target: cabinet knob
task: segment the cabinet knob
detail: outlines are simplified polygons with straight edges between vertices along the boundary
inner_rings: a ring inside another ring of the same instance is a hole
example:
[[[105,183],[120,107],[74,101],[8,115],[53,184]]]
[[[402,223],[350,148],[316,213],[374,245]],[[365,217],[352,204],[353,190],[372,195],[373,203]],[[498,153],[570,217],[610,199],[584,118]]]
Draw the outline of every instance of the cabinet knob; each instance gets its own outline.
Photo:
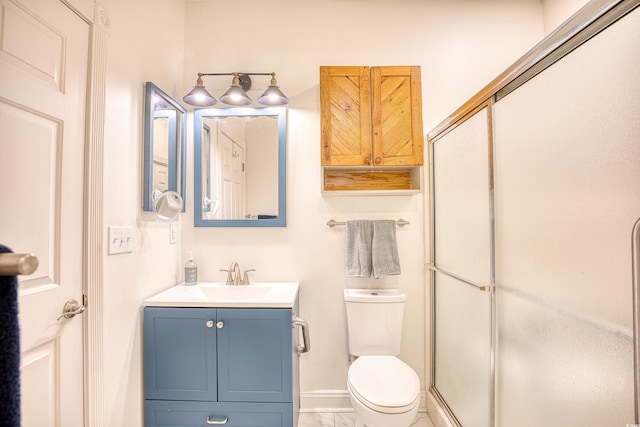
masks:
[[[213,327],[213,323],[215,323],[211,320],[210,320],[206,322],[206,326],[209,328],[212,328]]]
[[[225,324],[221,321],[218,321],[216,324],[217,329],[222,329],[224,325]]]
[[[368,165],[372,164],[371,163],[371,161],[370,157],[366,157],[364,160],[364,162]]]
[[[381,162],[381,157],[376,157],[375,160],[375,164],[380,164]]]

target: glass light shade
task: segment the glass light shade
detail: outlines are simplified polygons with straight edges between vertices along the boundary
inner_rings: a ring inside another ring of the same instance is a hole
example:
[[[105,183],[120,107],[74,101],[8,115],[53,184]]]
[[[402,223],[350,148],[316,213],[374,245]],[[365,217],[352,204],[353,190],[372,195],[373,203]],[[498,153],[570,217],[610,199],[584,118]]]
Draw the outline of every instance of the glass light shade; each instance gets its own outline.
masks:
[[[279,88],[280,87],[272,84],[267,89],[258,99],[258,103],[265,105],[282,105],[286,104],[290,101]]]
[[[210,106],[216,104],[216,100],[206,89],[203,85],[197,84],[188,94],[183,97],[183,101],[188,104],[201,107]]]
[[[251,99],[242,89],[239,85],[234,83],[220,98],[220,101],[226,104],[233,105],[247,105],[252,103]]]

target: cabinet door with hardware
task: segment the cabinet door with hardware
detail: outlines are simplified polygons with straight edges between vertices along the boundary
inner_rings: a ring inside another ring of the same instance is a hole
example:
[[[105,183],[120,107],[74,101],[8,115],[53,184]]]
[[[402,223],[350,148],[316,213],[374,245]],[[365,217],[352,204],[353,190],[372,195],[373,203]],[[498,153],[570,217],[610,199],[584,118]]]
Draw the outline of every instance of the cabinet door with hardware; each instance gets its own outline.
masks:
[[[419,66],[387,66],[387,67],[371,67],[371,99],[373,159],[372,166],[398,166],[423,165],[423,135],[421,97],[421,78]]]
[[[371,164],[371,109],[370,86],[370,68],[365,66],[321,66],[320,71],[321,132],[321,165],[326,166],[367,165]]]
[[[292,313],[291,309],[239,308],[219,308],[217,336],[218,344],[218,400],[224,402],[292,402]]]
[[[217,401],[216,338],[216,308],[205,308],[145,307],[144,312],[144,391],[145,399]]]

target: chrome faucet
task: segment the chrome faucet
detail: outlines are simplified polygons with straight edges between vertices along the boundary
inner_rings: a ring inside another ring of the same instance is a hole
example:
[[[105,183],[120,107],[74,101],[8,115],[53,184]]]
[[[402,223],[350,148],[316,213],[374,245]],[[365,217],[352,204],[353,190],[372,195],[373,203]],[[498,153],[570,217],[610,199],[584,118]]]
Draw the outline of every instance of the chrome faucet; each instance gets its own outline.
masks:
[[[250,285],[248,274],[251,271],[255,271],[255,269],[246,270],[243,277],[238,262],[233,262],[228,270],[223,269],[219,270],[227,273],[226,285],[231,285],[235,286],[240,285]]]

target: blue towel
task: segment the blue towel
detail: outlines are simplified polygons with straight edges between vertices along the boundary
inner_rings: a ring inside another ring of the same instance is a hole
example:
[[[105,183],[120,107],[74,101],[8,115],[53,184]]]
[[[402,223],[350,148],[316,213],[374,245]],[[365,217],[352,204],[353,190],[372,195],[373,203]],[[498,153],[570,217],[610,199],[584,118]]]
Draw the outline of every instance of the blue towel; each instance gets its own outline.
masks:
[[[0,276],[0,415],[0,427],[20,427],[21,423],[20,404],[20,338],[18,314],[18,281],[16,276]],[[13,252],[8,248],[0,244],[0,253]]]

